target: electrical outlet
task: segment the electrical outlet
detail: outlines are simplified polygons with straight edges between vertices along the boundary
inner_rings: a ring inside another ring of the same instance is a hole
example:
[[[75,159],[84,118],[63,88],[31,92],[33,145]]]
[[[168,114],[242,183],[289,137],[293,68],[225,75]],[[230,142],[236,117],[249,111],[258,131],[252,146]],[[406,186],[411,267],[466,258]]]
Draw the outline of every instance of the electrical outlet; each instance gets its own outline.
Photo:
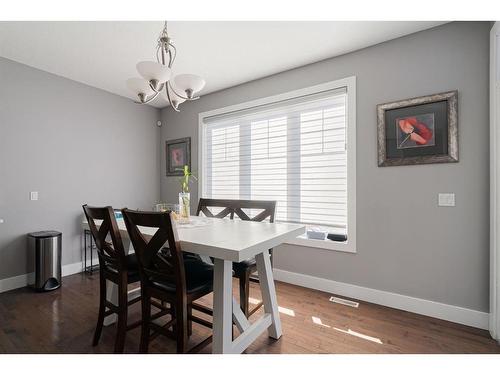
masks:
[[[30,200],[33,201],[37,201],[38,199],[38,192],[34,191],[36,192],[30,192]]]
[[[0,218],[0,224],[4,223],[4,219],[2,218]]]
[[[439,193],[438,196],[438,206],[453,207],[455,206],[455,194],[453,193]]]

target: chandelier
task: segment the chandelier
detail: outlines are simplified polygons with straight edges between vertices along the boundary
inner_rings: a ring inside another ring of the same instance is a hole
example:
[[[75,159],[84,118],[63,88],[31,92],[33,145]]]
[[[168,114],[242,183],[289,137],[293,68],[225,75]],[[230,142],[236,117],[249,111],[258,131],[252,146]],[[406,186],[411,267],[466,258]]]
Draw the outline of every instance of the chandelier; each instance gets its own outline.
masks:
[[[192,74],[181,74],[172,78],[172,66],[176,57],[176,49],[167,31],[167,21],[165,21],[164,26],[158,40],[156,52],[156,61],[141,61],[136,66],[138,72],[144,78],[134,78],[128,79],[126,83],[128,88],[138,97],[137,103],[144,104],[149,103],[155,99],[161,94],[169,103],[174,110],[179,112],[179,105],[184,102],[194,100],[200,98],[195,94],[202,90],[205,85],[205,81],[202,77]]]

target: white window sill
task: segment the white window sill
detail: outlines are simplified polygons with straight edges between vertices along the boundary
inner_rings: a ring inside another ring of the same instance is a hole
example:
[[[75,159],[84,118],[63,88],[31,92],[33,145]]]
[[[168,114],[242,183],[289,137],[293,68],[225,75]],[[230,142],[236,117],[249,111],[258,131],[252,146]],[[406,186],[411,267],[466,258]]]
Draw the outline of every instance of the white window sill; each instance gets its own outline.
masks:
[[[304,235],[296,238],[292,240],[287,241],[286,244],[325,249],[328,250],[344,252],[353,253],[357,253],[354,245],[348,241],[344,242],[339,242],[326,239],[325,240],[309,239]]]

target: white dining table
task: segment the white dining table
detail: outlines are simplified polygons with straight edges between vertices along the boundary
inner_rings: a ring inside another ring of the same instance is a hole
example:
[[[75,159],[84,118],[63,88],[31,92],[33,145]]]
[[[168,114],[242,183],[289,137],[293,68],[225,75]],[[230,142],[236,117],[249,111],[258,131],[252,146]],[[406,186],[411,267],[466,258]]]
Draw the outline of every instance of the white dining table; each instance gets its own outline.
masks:
[[[241,353],[267,329],[269,336],[275,339],[279,339],[282,333],[272,269],[270,264],[269,249],[277,246],[300,235],[304,234],[305,226],[296,224],[255,222],[249,221],[222,219],[191,217],[191,223],[177,225],[178,233],[182,250],[200,255],[204,259],[214,258],[213,303],[213,353]],[[264,307],[264,314],[252,324],[244,315],[232,292],[232,263],[246,260],[255,257]],[[133,251],[123,219],[116,219],[120,230],[126,251]],[[116,285],[108,281],[107,294],[112,303],[117,303],[118,294]],[[155,228],[139,227],[144,236],[154,236]],[[233,322],[241,334],[233,340],[232,329]],[[117,319],[111,314],[105,321],[106,326],[112,323]],[[139,290],[129,291],[129,299],[138,294]],[[82,225],[84,229],[89,229],[87,221],[83,221]]]

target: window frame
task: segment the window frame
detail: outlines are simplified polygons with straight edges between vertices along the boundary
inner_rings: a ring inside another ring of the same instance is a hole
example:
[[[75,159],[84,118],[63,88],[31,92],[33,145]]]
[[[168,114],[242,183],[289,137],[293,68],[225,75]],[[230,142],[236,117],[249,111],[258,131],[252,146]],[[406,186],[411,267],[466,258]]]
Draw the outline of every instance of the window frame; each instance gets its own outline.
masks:
[[[286,242],[288,244],[352,253],[356,253],[356,132],[356,76],[349,77],[312,86],[279,94],[199,113],[198,117],[199,121],[198,132],[198,191],[199,197],[204,197],[203,185],[204,175],[203,161],[206,155],[204,119],[208,117],[249,109],[260,106],[267,105],[304,96],[337,89],[346,88],[347,92],[347,127],[346,131],[347,139],[347,221],[348,239],[345,243],[326,240],[319,240],[309,239],[302,236]]]

